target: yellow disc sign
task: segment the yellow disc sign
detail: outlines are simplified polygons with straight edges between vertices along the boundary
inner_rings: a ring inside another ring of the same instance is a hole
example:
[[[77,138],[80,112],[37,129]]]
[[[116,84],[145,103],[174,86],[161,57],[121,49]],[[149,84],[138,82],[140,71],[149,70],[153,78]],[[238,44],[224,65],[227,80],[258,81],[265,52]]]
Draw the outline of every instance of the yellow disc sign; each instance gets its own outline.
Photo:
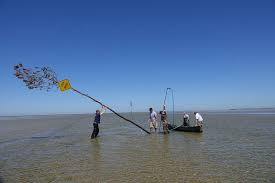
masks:
[[[58,85],[61,91],[65,91],[66,90],[71,89],[71,87],[70,83],[68,79],[64,79],[66,80],[62,80],[58,82]]]

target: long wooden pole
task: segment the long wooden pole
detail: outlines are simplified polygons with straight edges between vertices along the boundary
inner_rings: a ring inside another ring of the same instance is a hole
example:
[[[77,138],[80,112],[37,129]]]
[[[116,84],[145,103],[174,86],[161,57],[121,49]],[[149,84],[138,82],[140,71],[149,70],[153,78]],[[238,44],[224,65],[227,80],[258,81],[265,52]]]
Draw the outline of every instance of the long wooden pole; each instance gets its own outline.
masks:
[[[116,112],[114,110],[107,106],[103,104],[99,101],[93,98],[88,95],[81,92],[73,88],[71,88],[73,91],[79,93],[79,94],[84,96],[103,106],[104,106],[109,110],[118,116],[126,121],[130,122],[131,123],[141,129],[148,134],[149,134],[151,133],[139,125],[132,121],[128,119]]]

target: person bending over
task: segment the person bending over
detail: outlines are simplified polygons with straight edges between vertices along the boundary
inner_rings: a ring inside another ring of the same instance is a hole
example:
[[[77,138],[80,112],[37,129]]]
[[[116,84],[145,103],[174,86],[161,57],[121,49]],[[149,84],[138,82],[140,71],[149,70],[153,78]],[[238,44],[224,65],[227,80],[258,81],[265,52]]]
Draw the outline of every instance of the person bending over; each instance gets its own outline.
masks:
[[[203,122],[203,118],[202,117],[198,112],[194,112],[195,117],[196,121],[196,126],[198,126],[202,127]]]

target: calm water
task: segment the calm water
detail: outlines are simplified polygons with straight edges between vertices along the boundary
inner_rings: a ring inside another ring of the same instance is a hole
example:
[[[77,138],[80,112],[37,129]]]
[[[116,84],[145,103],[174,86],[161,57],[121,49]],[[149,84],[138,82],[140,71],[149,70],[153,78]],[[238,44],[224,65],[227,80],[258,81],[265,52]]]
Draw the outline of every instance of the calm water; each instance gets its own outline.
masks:
[[[93,182],[195,182],[275,182],[275,114],[247,114],[207,113],[203,115],[205,121],[204,132],[199,134],[180,132],[173,132],[166,136],[159,134],[147,135],[136,127],[119,119],[111,114],[104,114],[100,128],[100,135],[98,139],[90,140],[91,126],[91,115],[49,116],[14,118],[0,118],[0,182]],[[133,117],[143,126],[147,128],[147,113],[135,113]],[[180,115],[176,114],[176,120],[179,125]]]

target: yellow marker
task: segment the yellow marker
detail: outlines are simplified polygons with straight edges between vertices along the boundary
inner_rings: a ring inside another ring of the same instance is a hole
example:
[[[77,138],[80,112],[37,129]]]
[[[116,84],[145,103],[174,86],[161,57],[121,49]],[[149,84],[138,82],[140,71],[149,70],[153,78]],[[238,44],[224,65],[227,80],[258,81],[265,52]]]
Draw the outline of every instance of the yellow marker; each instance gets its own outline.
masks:
[[[61,91],[65,91],[66,90],[71,89],[71,87],[70,83],[68,79],[66,79],[61,81],[60,82],[59,80],[58,85]]]

